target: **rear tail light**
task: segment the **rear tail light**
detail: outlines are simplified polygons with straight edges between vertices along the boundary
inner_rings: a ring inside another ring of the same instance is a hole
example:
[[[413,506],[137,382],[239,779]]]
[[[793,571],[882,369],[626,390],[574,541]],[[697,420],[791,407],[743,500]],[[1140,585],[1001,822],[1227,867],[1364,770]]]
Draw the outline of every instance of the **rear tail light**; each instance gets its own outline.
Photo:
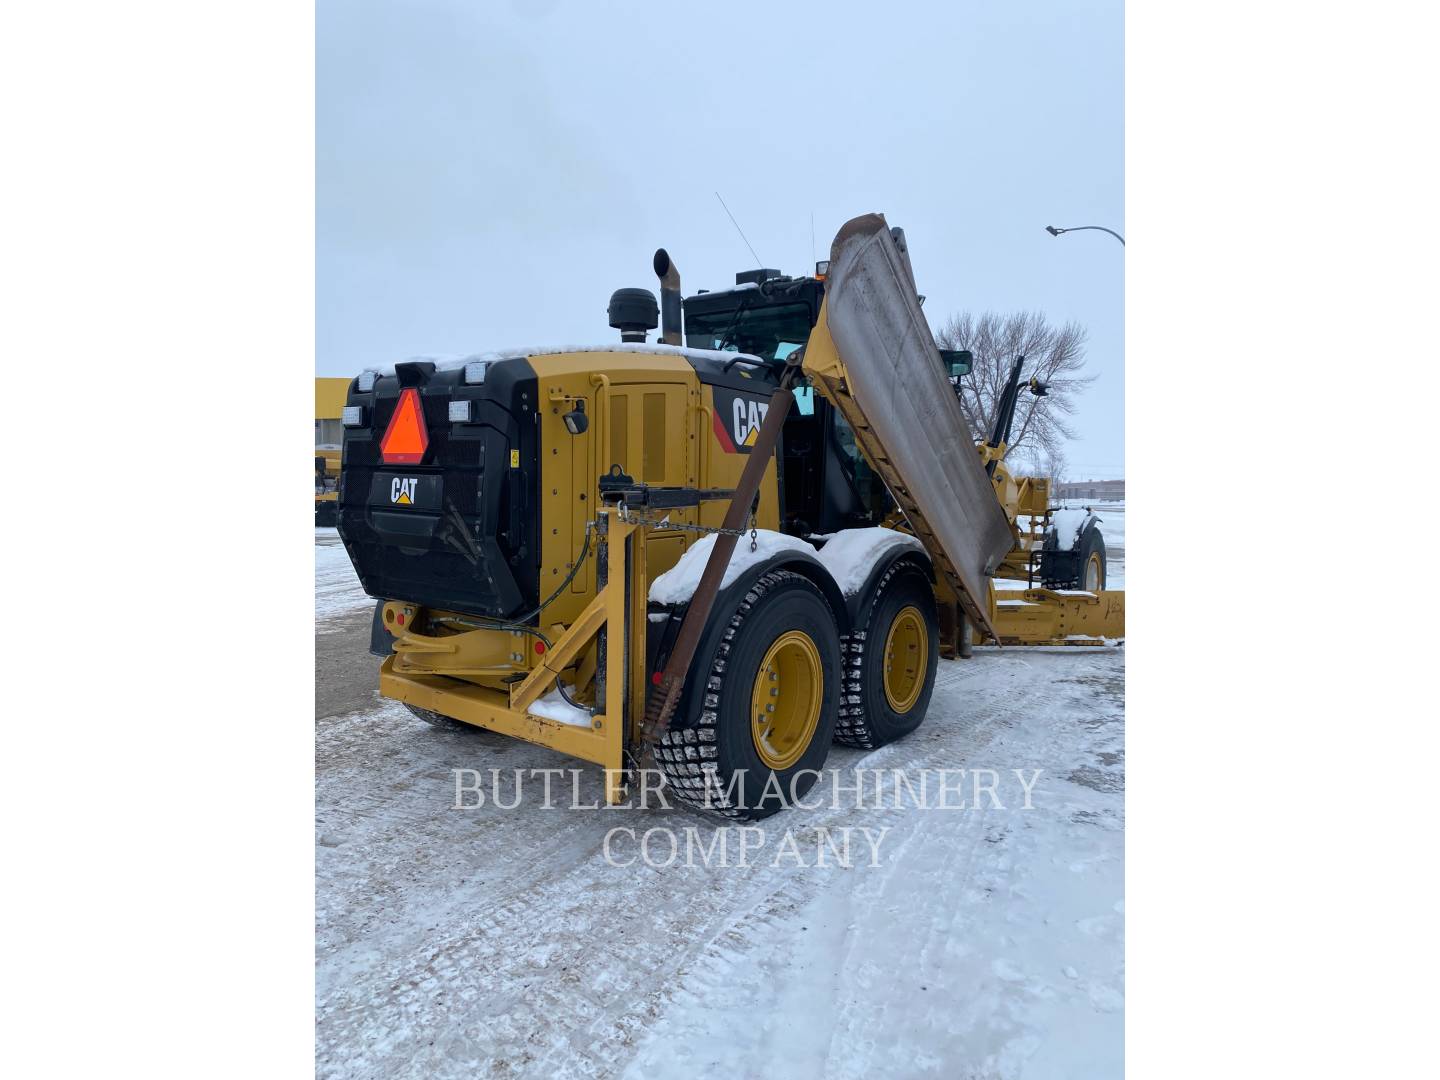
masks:
[[[342,425],[346,427],[360,427],[365,425],[365,410],[363,406],[347,405],[342,408]]]

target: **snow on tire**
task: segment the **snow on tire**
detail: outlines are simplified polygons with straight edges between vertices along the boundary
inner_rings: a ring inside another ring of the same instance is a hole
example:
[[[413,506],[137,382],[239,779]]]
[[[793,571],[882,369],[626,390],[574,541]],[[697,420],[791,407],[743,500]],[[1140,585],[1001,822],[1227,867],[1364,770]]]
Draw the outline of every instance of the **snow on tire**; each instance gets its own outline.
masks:
[[[1075,534],[1068,547],[1062,547],[1063,530],[1054,527],[1047,535],[1040,556],[1040,578],[1043,587],[1053,589],[1085,589],[1095,591],[1104,590],[1107,573],[1107,554],[1098,519],[1091,515]]]
[[[762,574],[747,591],[709,657],[698,657],[691,677],[705,680],[693,695],[688,726],[668,731],[654,749],[656,764],[665,775],[667,791],[688,804],[731,818],[753,820],[769,816],[804,796],[815,783],[831,744],[839,696],[840,648],[836,619],[820,589],[804,575],[781,569]]]
[[[933,589],[924,570],[912,560],[903,559],[891,564],[883,573],[850,633],[842,639],[844,682],[835,733],[836,742],[865,749],[878,748],[914,730],[923,721],[934,686],[938,657],[938,624]]]

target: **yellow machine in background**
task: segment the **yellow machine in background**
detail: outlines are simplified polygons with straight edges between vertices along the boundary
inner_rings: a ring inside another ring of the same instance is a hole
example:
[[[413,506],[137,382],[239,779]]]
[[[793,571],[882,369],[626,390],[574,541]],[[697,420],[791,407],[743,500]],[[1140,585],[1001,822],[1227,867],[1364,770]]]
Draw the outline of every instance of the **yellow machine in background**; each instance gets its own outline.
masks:
[[[1047,480],[1013,476],[1002,462],[1009,420],[977,448],[949,381],[956,362],[937,351],[922,313],[902,233],[874,214],[847,223],[814,278],[789,278],[767,269],[738,274],[736,287],[684,299],[669,255],[656,253],[662,300],[642,289],[617,290],[608,309],[619,345],[472,358],[452,365],[416,360],[354,379],[344,409],[343,497],[334,495],[340,532],[365,590],[378,599],[372,636],[383,695],[403,702],[427,722],[474,724],[604,765],[608,799],[620,801],[640,759],[649,754],[675,796],[730,817],[760,818],[806,794],[834,741],[874,748],[911,732],[924,720],[940,656],[968,656],[970,642],[1077,644],[1123,636],[1123,593],[1103,591],[1104,549],[1054,547]],[[1006,393],[1010,416],[1020,387],[1018,363]],[[662,343],[645,341],[662,324]]]
[[[315,382],[315,517],[317,526],[335,526],[338,504],[338,483],[343,433],[342,414],[351,382],[350,378],[316,377]]]

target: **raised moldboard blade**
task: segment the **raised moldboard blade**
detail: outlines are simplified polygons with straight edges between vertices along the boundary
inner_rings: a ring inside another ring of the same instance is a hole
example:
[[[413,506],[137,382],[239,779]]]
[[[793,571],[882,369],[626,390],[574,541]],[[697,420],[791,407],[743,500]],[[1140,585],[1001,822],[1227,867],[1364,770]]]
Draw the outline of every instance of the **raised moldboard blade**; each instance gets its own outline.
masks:
[[[807,346],[803,367],[848,420],[870,465],[883,477],[914,530],[974,623],[993,635],[988,614],[989,577],[1013,544],[1011,529],[990,482],[920,306],[907,253],[899,246],[881,214],[871,214],[849,220],[834,240],[822,314]]]

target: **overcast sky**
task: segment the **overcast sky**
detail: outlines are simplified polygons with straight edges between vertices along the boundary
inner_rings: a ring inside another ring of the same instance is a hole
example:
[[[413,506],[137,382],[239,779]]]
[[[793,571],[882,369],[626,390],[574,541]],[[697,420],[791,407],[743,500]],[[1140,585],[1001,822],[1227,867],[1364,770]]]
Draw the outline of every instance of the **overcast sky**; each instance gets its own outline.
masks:
[[[1040,309],[1053,321],[1077,320],[1089,330],[1089,370],[1100,377],[1082,401],[1069,457],[1072,477],[1123,475],[1123,253],[1115,239],[1092,231],[1052,239],[1043,226],[1101,224],[1123,232],[1123,5],[1117,0],[769,3],[486,2],[482,0],[319,0],[317,34],[317,374],[342,375],[416,354],[610,342],[605,305],[617,286],[655,287],[650,255],[665,245],[682,273],[685,292],[726,286],[754,261],[715,198],[718,189],[764,263],[792,274],[809,273],[845,219],[874,210],[904,228],[932,327],[960,311]]]

